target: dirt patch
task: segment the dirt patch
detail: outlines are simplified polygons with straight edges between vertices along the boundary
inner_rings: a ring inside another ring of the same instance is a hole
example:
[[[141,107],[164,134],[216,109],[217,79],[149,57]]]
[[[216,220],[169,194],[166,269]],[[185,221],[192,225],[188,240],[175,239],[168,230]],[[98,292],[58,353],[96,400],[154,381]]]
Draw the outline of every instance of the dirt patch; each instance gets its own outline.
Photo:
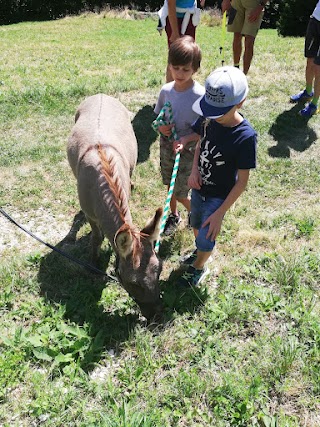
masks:
[[[70,229],[69,218],[61,214],[55,215],[51,212],[41,207],[35,211],[21,212],[3,208],[16,222],[35,235],[46,242],[55,245],[64,238]],[[12,249],[22,253],[28,253],[34,251],[43,251],[46,247],[19,228],[1,214],[0,215],[0,256],[2,256]]]

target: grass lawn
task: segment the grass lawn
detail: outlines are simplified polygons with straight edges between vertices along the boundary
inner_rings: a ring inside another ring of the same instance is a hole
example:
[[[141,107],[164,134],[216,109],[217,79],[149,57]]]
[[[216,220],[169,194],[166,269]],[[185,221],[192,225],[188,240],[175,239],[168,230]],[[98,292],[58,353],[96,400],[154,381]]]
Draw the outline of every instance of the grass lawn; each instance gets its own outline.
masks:
[[[242,111],[258,133],[258,168],[252,172],[247,190],[226,216],[210,268],[212,274],[199,289],[180,292],[174,286],[180,256],[194,249],[192,233],[186,226],[187,214],[183,212],[183,223],[175,235],[161,240],[160,255],[164,262],[160,288],[166,310],[163,324],[152,327],[147,326],[136,305],[117,283],[107,282],[63,258],[24,233],[0,215],[0,426],[163,427],[253,426],[272,427],[318,427],[320,423],[320,171],[320,115],[306,121],[297,114],[299,107],[288,102],[289,96],[304,87],[303,38],[280,38],[275,30],[261,30],[257,38],[252,66],[248,76],[250,91]],[[134,223],[141,228],[165,200],[166,191],[160,180],[158,135],[151,129],[153,106],[164,80],[167,50],[165,34],[158,36],[156,18],[105,13],[66,18],[51,22],[30,22],[0,27],[1,62],[0,67],[0,206],[17,221],[43,239],[84,261],[88,261],[90,227],[80,223],[76,242],[64,242],[79,210],[75,181],[66,158],[66,142],[72,127],[76,108],[85,97],[100,92],[117,97],[133,114],[133,124],[139,145],[138,165],[133,175],[135,186],[130,203]],[[202,66],[195,78],[202,84],[210,71],[221,64],[219,26],[209,26],[205,18],[197,33],[197,40],[203,52]],[[114,256],[106,240],[100,266],[113,273]],[[226,34],[225,63],[231,65],[231,34]]]

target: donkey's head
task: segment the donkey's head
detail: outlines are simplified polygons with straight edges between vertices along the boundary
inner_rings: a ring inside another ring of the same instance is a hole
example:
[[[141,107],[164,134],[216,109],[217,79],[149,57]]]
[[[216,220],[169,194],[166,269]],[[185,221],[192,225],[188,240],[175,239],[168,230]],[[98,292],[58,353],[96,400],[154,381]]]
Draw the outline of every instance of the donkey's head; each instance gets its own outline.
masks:
[[[132,298],[136,301],[140,308],[143,316],[149,319],[161,313],[162,309],[162,305],[160,297],[159,281],[162,265],[154,250],[154,244],[159,234],[159,226],[162,214],[162,210],[160,207],[153,218],[140,233],[132,229],[128,224],[124,224],[115,235],[114,242],[118,254],[117,267],[118,275],[122,285]]]

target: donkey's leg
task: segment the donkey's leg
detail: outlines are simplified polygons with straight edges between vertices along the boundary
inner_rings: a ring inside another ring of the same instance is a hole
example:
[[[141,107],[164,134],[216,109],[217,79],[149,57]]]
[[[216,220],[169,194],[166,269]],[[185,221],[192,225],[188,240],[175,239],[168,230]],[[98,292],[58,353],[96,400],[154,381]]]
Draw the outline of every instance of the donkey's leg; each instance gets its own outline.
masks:
[[[74,244],[76,241],[77,234],[81,227],[85,224],[86,220],[86,216],[82,210],[80,210],[75,216],[73,220],[73,222],[69,231],[61,243],[66,244]]]
[[[93,265],[97,265],[99,256],[100,248],[104,237],[100,229],[96,223],[90,219],[88,217],[88,220],[90,224],[92,229],[91,242],[91,261]]]

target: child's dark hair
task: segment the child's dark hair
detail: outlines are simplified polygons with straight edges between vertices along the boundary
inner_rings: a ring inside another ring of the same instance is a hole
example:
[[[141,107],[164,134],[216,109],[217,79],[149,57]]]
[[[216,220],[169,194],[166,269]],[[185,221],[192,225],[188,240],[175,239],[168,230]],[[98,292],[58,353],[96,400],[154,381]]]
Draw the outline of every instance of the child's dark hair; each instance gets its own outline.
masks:
[[[191,63],[195,73],[199,69],[202,57],[201,51],[199,47],[191,36],[184,36],[174,41],[170,46],[168,56],[168,64],[175,66],[187,65]]]

